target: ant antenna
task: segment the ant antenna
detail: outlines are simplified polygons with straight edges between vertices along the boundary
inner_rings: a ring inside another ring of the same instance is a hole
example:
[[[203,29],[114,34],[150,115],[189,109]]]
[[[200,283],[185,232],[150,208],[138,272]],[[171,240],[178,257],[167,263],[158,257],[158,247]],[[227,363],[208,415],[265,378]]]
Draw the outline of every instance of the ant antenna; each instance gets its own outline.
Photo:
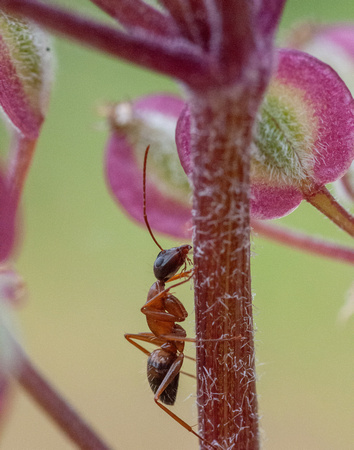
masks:
[[[146,174],[147,158],[150,146],[151,145],[148,145],[145,151],[144,161],[143,172],[143,212],[145,223],[150,234],[153,240],[156,244],[161,250],[161,251],[165,251],[164,250],[160,245],[156,239],[152,231],[148,221],[146,210]]]

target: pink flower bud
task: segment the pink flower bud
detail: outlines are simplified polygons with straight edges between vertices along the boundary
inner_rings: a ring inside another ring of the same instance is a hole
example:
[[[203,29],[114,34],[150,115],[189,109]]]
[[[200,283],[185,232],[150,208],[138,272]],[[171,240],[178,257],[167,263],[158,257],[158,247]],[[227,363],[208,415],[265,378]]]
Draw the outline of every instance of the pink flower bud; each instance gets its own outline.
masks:
[[[30,139],[36,139],[47,109],[49,98],[49,93],[52,76],[51,49],[47,36],[35,25],[24,19],[19,19],[0,11],[0,104],[4,112],[10,121],[21,134]]]

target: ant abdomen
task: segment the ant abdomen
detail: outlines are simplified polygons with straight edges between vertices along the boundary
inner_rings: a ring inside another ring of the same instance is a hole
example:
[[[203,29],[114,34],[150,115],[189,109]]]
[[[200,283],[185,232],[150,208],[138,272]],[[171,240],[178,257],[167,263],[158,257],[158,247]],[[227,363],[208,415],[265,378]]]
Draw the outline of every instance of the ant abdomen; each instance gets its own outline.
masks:
[[[152,352],[149,357],[147,363],[147,376],[149,384],[155,395],[161,384],[165,378],[169,370],[177,358],[177,354],[169,352],[162,348],[159,348]],[[178,388],[179,376],[179,371],[174,378],[161,393],[159,397],[159,400],[166,405],[173,405],[175,402]]]
[[[177,247],[176,247],[161,251],[158,255],[155,261],[153,269],[155,277],[160,281],[166,282],[173,276],[174,276],[183,264],[185,264],[188,257],[188,254],[192,247],[187,244]]]

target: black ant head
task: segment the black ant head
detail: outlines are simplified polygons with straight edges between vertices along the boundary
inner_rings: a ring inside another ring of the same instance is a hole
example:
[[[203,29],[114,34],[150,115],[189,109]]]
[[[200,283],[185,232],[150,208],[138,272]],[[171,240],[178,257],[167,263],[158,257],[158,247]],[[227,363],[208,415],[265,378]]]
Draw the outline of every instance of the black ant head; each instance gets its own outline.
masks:
[[[183,264],[186,264],[186,259],[189,263],[191,262],[188,257],[188,254],[192,247],[188,244],[166,250],[163,249],[156,239],[153,233],[148,220],[146,209],[146,174],[147,158],[150,146],[147,146],[145,152],[143,170],[143,215],[148,230],[153,240],[161,250],[156,259],[154,265],[154,273],[157,280],[164,282],[173,277]]]
[[[155,261],[153,269],[154,269],[154,274],[157,280],[164,282],[168,280],[177,273],[177,272],[188,259],[189,262],[188,254],[192,247],[186,244],[179,247],[175,247],[167,250],[162,250],[158,255]]]
[[[170,368],[176,359],[178,354],[169,352],[162,348],[158,348],[150,354],[147,364],[147,376],[149,384],[155,395],[162,382],[165,378]],[[179,372],[160,395],[159,400],[166,405],[173,405],[175,402],[177,394],[179,378]]]

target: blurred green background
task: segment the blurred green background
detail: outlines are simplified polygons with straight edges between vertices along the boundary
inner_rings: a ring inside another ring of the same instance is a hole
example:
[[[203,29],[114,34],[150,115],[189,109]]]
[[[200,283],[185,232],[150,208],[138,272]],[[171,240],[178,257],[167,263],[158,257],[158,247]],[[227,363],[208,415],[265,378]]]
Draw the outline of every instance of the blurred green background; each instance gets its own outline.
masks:
[[[125,341],[123,333],[147,331],[145,319],[139,310],[153,281],[152,266],[157,250],[146,230],[129,221],[117,207],[106,189],[103,172],[103,152],[108,133],[107,127],[97,115],[96,108],[101,102],[129,100],[144,94],[161,91],[178,92],[178,86],[169,80],[60,39],[55,39],[57,62],[56,78],[50,109],[30,175],[23,204],[23,237],[17,265],[28,286],[28,298],[18,314],[24,344],[42,371],[115,449],[197,449],[198,441],[156,407],[145,377],[146,357]],[[272,450],[294,449],[354,450],[354,319],[339,327],[336,317],[353,279],[353,267],[293,251],[255,237],[253,243],[252,274],[257,332],[258,390],[264,448]],[[66,450],[75,448],[22,391],[18,388],[0,447],[6,450]],[[307,18],[319,20],[354,20],[354,5],[344,0],[316,2],[289,0],[281,26],[282,32],[297,21]],[[310,232],[349,242],[330,222],[305,204],[282,222]],[[175,412],[192,425],[197,422],[194,405],[195,383],[190,378],[182,377]],[[190,314],[186,326],[189,335],[194,336],[193,294],[188,288],[181,288],[179,295]],[[74,2],[79,11],[104,18],[87,0]],[[177,243],[160,236],[165,248]],[[185,351],[193,356],[193,345]]]

